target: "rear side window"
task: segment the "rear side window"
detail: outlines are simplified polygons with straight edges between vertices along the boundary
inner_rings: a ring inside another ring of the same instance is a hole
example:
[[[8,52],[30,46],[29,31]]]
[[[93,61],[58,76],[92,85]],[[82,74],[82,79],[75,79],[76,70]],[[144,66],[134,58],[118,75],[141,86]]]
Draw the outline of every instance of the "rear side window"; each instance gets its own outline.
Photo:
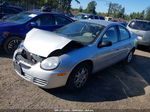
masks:
[[[99,17],[97,16],[95,16],[95,19],[99,19]]]
[[[92,19],[94,19],[94,17],[95,16],[91,15],[87,18]]]
[[[64,17],[60,16],[57,15],[57,17],[55,14],[54,18],[55,16],[55,24],[58,25],[65,25],[71,23],[71,21]]]
[[[55,25],[54,17],[51,15],[44,15],[40,16],[35,22],[39,25],[37,26],[48,26]]]
[[[129,25],[130,28],[140,30],[149,31],[150,29],[150,22],[142,21],[132,21]]]
[[[130,34],[129,33],[126,29],[121,26],[119,26],[120,39],[121,40],[125,40],[130,38]]]
[[[105,20],[105,18],[101,16],[100,17],[101,20]]]
[[[116,27],[113,27],[109,28],[106,32],[103,37],[103,41],[112,41],[110,42],[114,43],[118,42],[118,38],[117,31]]]

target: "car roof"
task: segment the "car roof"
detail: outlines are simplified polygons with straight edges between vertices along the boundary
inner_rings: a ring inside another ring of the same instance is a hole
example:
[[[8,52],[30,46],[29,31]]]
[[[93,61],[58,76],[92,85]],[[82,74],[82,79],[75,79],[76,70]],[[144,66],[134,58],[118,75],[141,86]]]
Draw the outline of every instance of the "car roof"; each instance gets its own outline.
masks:
[[[149,20],[142,20],[138,19],[134,19],[130,21],[140,21],[143,22],[141,21],[146,22],[150,22]]]
[[[27,12],[38,15],[47,14],[56,14],[63,15],[63,14],[56,12],[51,11],[53,12],[43,12],[39,10],[41,9],[35,9],[33,10],[27,11]]]
[[[101,20],[80,20],[78,21],[86,22],[93,23],[105,26],[111,25],[115,24],[113,25],[121,25],[118,23],[109,21]]]
[[[90,14],[84,13],[80,13],[76,15],[81,15],[79,14],[83,15],[92,16],[90,15],[94,16],[98,16],[103,17],[103,16],[95,14]]]

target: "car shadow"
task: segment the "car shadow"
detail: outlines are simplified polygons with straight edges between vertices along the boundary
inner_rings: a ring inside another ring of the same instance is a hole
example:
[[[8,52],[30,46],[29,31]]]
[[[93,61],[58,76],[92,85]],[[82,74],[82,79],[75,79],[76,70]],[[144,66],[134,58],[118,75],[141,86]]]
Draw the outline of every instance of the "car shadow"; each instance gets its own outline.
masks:
[[[147,52],[150,52],[150,47],[139,45],[138,45],[137,49]]]
[[[119,63],[108,68],[95,74],[94,73],[92,78],[90,78],[90,79],[86,87],[85,87],[81,90],[80,91],[72,92],[64,88],[65,87],[47,90],[43,90],[53,95],[62,99],[70,101],[87,102],[98,102],[111,101],[115,101],[128,98],[131,97],[140,96],[145,94],[145,87],[147,87],[150,83],[150,68],[149,70],[150,62],[150,58],[136,55],[134,61],[128,65],[125,65],[121,63]]]
[[[13,59],[11,58],[14,56],[6,54],[3,50],[0,49],[0,57],[7,58]]]

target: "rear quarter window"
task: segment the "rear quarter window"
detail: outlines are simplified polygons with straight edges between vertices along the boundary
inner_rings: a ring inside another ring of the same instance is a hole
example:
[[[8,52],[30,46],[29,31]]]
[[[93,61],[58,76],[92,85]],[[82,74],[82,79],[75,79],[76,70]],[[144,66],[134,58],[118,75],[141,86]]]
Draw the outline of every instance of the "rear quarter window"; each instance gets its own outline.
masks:
[[[100,17],[101,20],[105,20],[105,18],[101,16]]]
[[[55,24],[58,25],[63,25],[71,23],[71,20],[68,19],[62,16],[57,15],[53,16],[55,17]]]

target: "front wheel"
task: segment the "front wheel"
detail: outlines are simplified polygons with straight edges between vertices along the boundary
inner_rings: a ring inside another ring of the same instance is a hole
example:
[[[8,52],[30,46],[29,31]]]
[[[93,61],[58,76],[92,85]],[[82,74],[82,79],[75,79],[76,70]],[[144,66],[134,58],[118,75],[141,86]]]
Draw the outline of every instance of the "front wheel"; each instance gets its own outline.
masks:
[[[68,85],[66,85],[68,89],[73,90],[79,89],[85,86],[86,83],[91,72],[91,67],[88,65],[83,63],[83,64],[78,65],[71,73],[68,79],[67,84]]]
[[[20,43],[21,43],[22,39],[18,37],[14,36],[13,37],[9,37],[4,43],[3,47],[5,52],[8,54],[10,54],[10,55],[14,53],[14,52],[17,48]]]

